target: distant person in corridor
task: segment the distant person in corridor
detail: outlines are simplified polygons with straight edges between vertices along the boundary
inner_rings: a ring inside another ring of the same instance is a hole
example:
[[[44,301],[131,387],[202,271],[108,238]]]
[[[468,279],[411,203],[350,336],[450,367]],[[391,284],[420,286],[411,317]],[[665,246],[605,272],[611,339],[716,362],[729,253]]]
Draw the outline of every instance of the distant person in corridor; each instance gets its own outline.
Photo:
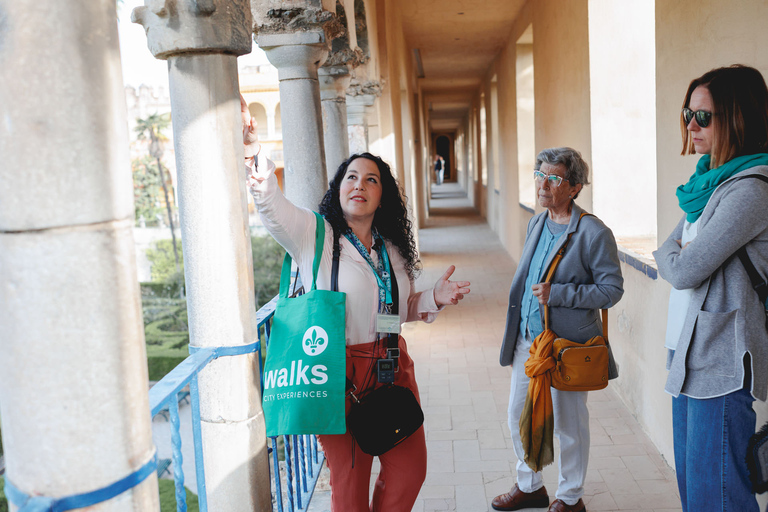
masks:
[[[517,464],[517,483],[512,490],[493,499],[492,506],[494,510],[509,511],[549,506],[549,512],[582,512],[586,510],[582,499],[587,469],[590,441],[586,392],[552,390],[555,436],[560,440],[559,483],[555,500],[551,503],[540,472],[535,472],[526,464],[519,424],[526,398],[529,380],[525,373],[525,366],[533,340],[543,331],[539,305],[549,304],[551,329],[558,335],[575,342],[583,343],[603,332],[599,309],[612,307],[623,296],[623,280],[620,269],[617,247],[613,234],[596,216],[579,217],[583,211],[574,201],[588,181],[588,167],[578,151],[564,147],[542,150],[537,157],[534,174],[539,205],[547,209],[530,220],[520,261],[511,286],[506,328],[499,361],[503,366],[512,365],[508,418]],[[550,283],[541,283],[553,258],[571,232],[572,237]]]
[[[689,84],[680,113],[683,154],[702,154],[688,182],[677,188],[677,198],[685,214],[663,245],[654,254],[661,277],[672,284],[665,345],[668,350],[666,391],[672,395],[675,468],[684,512],[712,511],[758,512],[758,506],[749,481],[745,459],[748,441],[755,431],[756,417],[752,406],[755,398],[765,401],[768,385],[768,333],[764,308],[739,257],[733,256],[742,247],[764,281],[768,270],[768,184],[753,176],[768,177],[768,90],[759,70],[739,65],[711,70]]]
[[[441,155],[437,155],[435,161],[435,167],[436,185],[442,185],[444,180],[445,163],[444,159]]]

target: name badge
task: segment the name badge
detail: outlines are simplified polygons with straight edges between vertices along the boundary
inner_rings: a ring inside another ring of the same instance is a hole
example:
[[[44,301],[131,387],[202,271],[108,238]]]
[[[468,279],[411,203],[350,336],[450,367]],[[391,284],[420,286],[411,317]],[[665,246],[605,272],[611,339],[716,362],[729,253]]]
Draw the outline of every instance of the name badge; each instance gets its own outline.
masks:
[[[387,314],[377,314],[376,328],[376,332],[381,333],[387,333],[400,334],[400,319],[399,315]]]

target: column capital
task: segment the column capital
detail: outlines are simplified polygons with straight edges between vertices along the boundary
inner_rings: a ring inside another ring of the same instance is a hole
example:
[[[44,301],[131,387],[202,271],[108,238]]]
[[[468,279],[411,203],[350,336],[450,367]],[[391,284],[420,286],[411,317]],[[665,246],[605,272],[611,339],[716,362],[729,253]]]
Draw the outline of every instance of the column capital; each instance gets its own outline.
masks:
[[[329,51],[328,46],[325,42],[323,32],[319,30],[301,32],[274,34],[258,34],[257,43],[266,54],[271,64],[278,68],[278,77],[280,81],[295,79],[318,79],[318,68],[325,62]]]
[[[341,101],[345,100],[346,92],[351,80],[351,76],[347,65],[328,66],[326,65],[319,68],[318,72],[320,84],[321,100],[337,100]]]
[[[271,8],[274,0],[251,0],[251,11],[253,22],[252,29],[257,38],[258,46],[275,46],[285,44],[316,44],[321,43],[330,46],[330,41],[344,33],[344,28],[335,15],[335,1],[327,0],[287,0],[280,3],[281,8]],[[280,36],[301,39],[301,34],[308,34],[309,41],[282,43]],[[314,40],[318,33],[320,41]],[[278,39],[270,39],[271,35]],[[263,45],[261,41],[267,37]]]
[[[251,32],[251,13],[248,0],[178,0],[174,2],[170,0],[144,0],[146,5],[135,8],[131,15],[132,22],[142,25],[146,32],[149,49],[156,58],[165,59],[183,53],[222,53],[241,55],[249,53],[252,47]]]
[[[373,96],[374,98],[381,96],[383,87],[384,87],[385,83],[383,79],[377,81],[371,80],[360,82],[356,81],[350,85],[347,91],[347,97],[364,96]]]

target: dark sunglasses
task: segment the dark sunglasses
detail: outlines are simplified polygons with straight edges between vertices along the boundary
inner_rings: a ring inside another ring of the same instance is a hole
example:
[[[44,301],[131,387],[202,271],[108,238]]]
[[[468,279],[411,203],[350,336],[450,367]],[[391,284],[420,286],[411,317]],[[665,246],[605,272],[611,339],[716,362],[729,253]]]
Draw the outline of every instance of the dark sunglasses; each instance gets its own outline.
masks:
[[[710,124],[713,113],[703,110],[693,111],[687,107],[682,109],[682,113],[685,124],[688,125],[695,116],[696,122],[702,129],[706,127]]]

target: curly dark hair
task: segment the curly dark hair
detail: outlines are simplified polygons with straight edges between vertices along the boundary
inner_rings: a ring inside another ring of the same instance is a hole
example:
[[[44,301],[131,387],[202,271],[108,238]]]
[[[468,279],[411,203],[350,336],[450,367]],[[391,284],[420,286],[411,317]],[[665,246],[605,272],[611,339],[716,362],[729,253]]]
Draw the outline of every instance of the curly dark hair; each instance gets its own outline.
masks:
[[[419,274],[421,266],[412,230],[412,223],[409,219],[403,193],[391,172],[390,166],[379,157],[366,152],[359,154],[354,154],[340,165],[334,177],[329,183],[329,187],[319,205],[319,213],[340,233],[344,234],[350,230],[343,213],[340,201],[340,186],[350,164],[358,158],[364,158],[375,163],[379,171],[382,185],[381,203],[374,216],[373,225],[381,236],[397,247],[399,253],[405,262],[405,269],[410,279],[415,279]]]

